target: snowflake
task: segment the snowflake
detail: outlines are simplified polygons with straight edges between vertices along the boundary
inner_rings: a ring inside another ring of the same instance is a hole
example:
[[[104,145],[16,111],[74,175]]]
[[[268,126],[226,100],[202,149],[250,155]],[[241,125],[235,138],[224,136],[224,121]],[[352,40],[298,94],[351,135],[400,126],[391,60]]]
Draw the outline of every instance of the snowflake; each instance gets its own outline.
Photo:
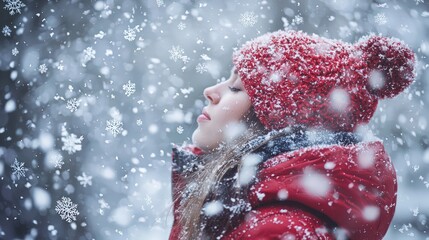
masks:
[[[146,195],[147,196],[144,196],[143,200],[146,205],[150,208],[153,209],[154,207],[152,203],[153,203],[152,198],[150,196]]]
[[[63,157],[59,154],[56,156],[55,163],[54,162],[55,166],[53,167],[60,169],[61,169],[63,164],[64,164]]]
[[[11,30],[9,27],[10,26],[5,25],[7,26],[4,26],[2,30],[2,34],[5,36],[10,36],[12,31]]]
[[[109,209],[110,209],[110,207],[108,203],[102,198],[98,200],[99,205],[100,203],[100,207],[99,211],[100,215],[104,215],[104,210],[103,210],[104,208]]]
[[[48,69],[46,65],[45,64],[41,64],[41,66],[40,64],[38,70],[41,74],[45,74],[46,73]]]
[[[127,30],[124,30],[123,35],[124,33],[124,38],[129,41],[134,41],[136,37],[136,34],[135,29],[133,29],[129,27],[128,28]]]
[[[123,131],[123,127],[122,129],[123,124],[122,122],[115,119],[114,119],[107,121],[107,125],[105,129],[106,130],[108,131],[115,137],[120,133]]]
[[[292,25],[298,25],[302,23],[303,23],[304,20],[302,16],[298,15],[296,15],[292,21]]]
[[[382,13],[378,13],[374,18],[375,23],[377,23],[379,25],[383,25],[387,23],[387,17]]]
[[[13,171],[12,174],[13,178],[18,180],[22,177],[25,177],[25,174],[28,169],[24,167],[24,163],[18,162],[15,158],[15,160],[11,167]]]
[[[178,29],[180,30],[184,30],[186,28],[186,24],[182,22],[180,22],[177,26]]]
[[[82,66],[86,67],[86,63],[92,59],[96,58],[95,57],[96,51],[91,47],[86,47],[88,48],[84,49],[83,53],[83,57],[81,61],[82,65]]]
[[[76,216],[80,214],[79,213],[77,209],[77,204],[74,204],[69,197],[62,197],[61,202],[59,199],[57,202],[57,206],[56,204],[55,210],[61,217],[61,219],[65,220],[70,223],[73,221],[76,221]]]
[[[64,150],[68,152],[70,154],[72,154],[78,151],[81,151],[82,147],[81,142],[83,140],[83,136],[80,136],[78,139],[77,136],[74,134],[69,134],[65,127],[66,125],[66,123],[63,124],[61,134],[62,135],[61,140],[63,143],[62,151],[63,150]]]
[[[57,69],[61,71],[64,70],[64,65],[62,63],[58,63],[57,68]]]
[[[16,47],[12,49],[12,54],[13,56],[17,56],[19,53],[19,51]]]
[[[99,31],[99,33],[95,34],[94,37],[96,38],[103,39],[104,37],[105,35],[106,37],[106,33],[102,32],[104,31]]]
[[[140,126],[144,123],[143,122],[141,119],[138,119],[136,122],[137,125]]]
[[[410,33],[411,31],[409,29],[408,25],[404,24],[406,25],[401,24],[399,30],[399,32],[404,33]]]
[[[123,87],[122,85],[124,92],[125,90],[125,95],[129,97],[131,95],[136,91],[135,88],[135,83],[131,83],[129,80],[128,83],[123,85]]]
[[[162,0],[156,0],[157,6],[160,7],[164,5],[164,1]]]
[[[418,5],[420,4],[418,3],[424,3],[424,0],[415,0],[417,6]]]
[[[240,17],[239,22],[246,27],[250,27],[256,24],[258,19],[258,16],[253,12],[246,12],[240,15]]]
[[[419,214],[419,208],[418,207],[414,209],[409,209],[412,211],[413,215],[414,216],[418,216]]]
[[[413,228],[412,227],[411,223],[407,223],[409,224],[403,224],[401,228],[397,230],[401,233],[403,233],[408,231]]]
[[[21,8],[25,7],[27,5],[23,4],[20,0],[3,0],[6,4],[5,3],[4,9],[8,10],[10,15],[13,15],[17,13],[21,14]]]
[[[182,126],[178,126],[177,129],[176,129],[179,134],[182,134],[184,130]]]
[[[201,74],[204,74],[202,73],[207,72],[206,64],[202,63],[198,63],[196,67],[196,71]]]
[[[92,176],[87,176],[84,171],[82,174],[82,176],[78,176],[77,179],[83,187],[86,187],[87,185],[91,186],[92,184]]]
[[[79,104],[80,102],[75,98],[71,99],[69,99],[66,104],[66,108],[68,109],[72,112],[76,111],[79,106]]]
[[[173,46],[172,49],[169,50],[170,55],[170,59],[171,59],[175,62],[180,59],[181,60],[185,63],[189,60],[187,56],[184,56],[184,49],[179,46]]]

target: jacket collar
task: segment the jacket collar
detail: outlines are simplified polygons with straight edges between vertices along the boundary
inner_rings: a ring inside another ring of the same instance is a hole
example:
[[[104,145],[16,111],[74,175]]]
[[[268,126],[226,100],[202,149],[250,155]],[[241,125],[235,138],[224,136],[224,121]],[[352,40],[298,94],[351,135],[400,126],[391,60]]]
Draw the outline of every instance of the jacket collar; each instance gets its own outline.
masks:
[[[297,126],[293,128],[288,127],[280,130],[273,130],[266,134],[256,137],[241,147],[237,148],[237,151],[257,154],[261,156],[262,161],[264,161],[280,154],[312,146],[335,145],[340,145],[345,146],[358,143],[362,140],[357,134],[349,132],[332,132],[324,130],[305,130],[303,127]],[[174,171],[181,173],[189,173],[195,171],[203,166],[203,162],[199,156],[204,155],[203,150],[191,145],[181,147],[177,146],[173,146],[173,161],[172,166]],[[267,139],[272,139],[268,141]]]

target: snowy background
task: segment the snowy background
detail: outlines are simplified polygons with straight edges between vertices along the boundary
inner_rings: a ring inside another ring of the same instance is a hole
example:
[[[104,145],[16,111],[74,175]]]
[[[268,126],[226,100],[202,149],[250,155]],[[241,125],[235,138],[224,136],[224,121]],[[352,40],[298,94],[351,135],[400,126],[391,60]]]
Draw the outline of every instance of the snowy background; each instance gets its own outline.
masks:
[[[73,0],[38,1],[34,0],[1,0],[0,5],[0,179],[0,239],[167,239],[171,225],[170,164],[171,143],[189,142],[189,138],[196,125],[195,119],[205,102],[201,90],[230,75],[232,50],[248,40],[267,32],[288,28],[352,42],[371,32],[397,37],[405,41],[417,54],[417,80],[408,90],[392,100],[381,101],[369,128],[383,140],[397,170],[399,185],[397,210],[386,239],[429,239],[429,109],[428,59],[429,53],[429,3],[425,0],[370,1],[346,0],[307,1],[289,0],[264,1],[134,0],[115,1]]]

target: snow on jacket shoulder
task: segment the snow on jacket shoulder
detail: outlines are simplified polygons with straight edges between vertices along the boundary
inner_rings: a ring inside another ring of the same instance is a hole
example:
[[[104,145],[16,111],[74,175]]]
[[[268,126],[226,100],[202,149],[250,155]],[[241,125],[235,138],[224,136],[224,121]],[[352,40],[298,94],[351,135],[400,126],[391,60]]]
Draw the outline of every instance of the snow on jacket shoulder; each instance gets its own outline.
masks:
[[[292,206],[297,203],[305,208],[295,207],[302,214],[311,214],[306,209],[320,213],[319,220],[332,221],[338,225],[347,235],[349,239],[364,239],[373,240],[380,239],[384,236],[393,217],[396,203],[396,174],[381,141],[374,141],[355,144],[347,146],[334,145],[322,147],[310,147],[278,155],[264,162],[261,170],[258,175],[258,181],[252,186],[249,197],[253,209],[264,208],[264,214],[274,214],[279,211],[276,204],[281,202],[288,206]],[[293,233],[296,239],[325,239],[318,237],[316,215],[308,218],[298,214],[294,215],[287,213],[281,216],[288,219],[283,226],[287,233],[292,221],[294,227],[303,228],[303,222],[313,226],[312,231],[306,237]],[[248,237],[275,228],[276,224],[272,221],[262,222],[257,223],[259,226],[246,229]],[[240,237],[235,239],[250,239],[252,238]],[[236,231],[241,231],[242,226],[239,226]],[[233,231],[229,236],[235,236]],[[269,239],[281,239],[279,233],[278,238]]]
[[[345,146],[339,145],[313,146],[279,154],[264,161],[257,176],[257,180],[251,187],[248,196],[252,209],[241,223],[221,238],[223,239],[335,239],[332,230],[333,226],[338,226],[338,233],[343,233],[350,239],[382,239],[393,217],[396,201],[396,175],[389,158],[384,149],[382,142],[377,141],[353,144]],[[172,179],[173,196],[177,196],[183,187],[180,183],[180,173],[173,171]],[[175,221],[169,239],[178,239],[180,229],[176,220],[179,213],[175,211]]]

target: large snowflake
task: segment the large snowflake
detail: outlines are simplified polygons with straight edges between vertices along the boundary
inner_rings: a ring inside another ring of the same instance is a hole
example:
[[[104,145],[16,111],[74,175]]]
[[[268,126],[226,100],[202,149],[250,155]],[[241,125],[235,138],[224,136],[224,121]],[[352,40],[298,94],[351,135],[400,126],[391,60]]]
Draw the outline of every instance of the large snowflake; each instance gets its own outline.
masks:
[[[106,130],[108,131],[115,137],[120,133],[123,131],[123,127],[122,129],[123,124],[122,122],[115,119],[112,119],[107,121],[107,125],[105,129]]]
[[[128,96],[132,95],[136,90],[135,87],[135,83],[133,83],[129,81],[128,82],[128,83],[123,85],[123,87],[122,85],[124,92],[125,90],[125,95]]]
[[[23,4],[20,0],[3,0],[6,4],[5,3],[4,9],[8,10],[10,15],[13,15],[17,13],[21,14],[21,8],[25,7],[27,5]]]
[[[91,59],[95,59],[95,57],[96,51],[91,47],[86,47],[88,48],[84,49],[83,54],[81,61],[83,67],[86,67],[86,63],[90,61]]]
[[[66,107],[68,109],[72,112],[76,111],[78,108],[80,104],[80,102],[75,98],[67,100]]]
[[[48,69],[46,65],[47,64],[41,64],[40,66],[39,64],[38,72],[39,70],[40,74],[45,74],[48,70]]]
[[[203,74],[205,72],[207,72],[207,68],[205,63],[198,63],[196,67],[197,68],[195,68],[198,73]]]
[[[258,20],[258,16],[253,12],[246,12],[240,15],[240,17],[239,22],[246,27],[250,27],[256,24]]]
[[[13,171],[12,174],[12,176],[18,180],[22,177],[25,177],[25,174],[28,169],[24,167],[24,163],[18,162],[15,158],[15,162],[14,162],[11,167]]]
[[[375,23],[377,23],[379,25],[385,25],[388,21],[388,20],[384,13],[378,13],[374,18]]]
[[[63,150],[64,150],[68,152],[70,154],[72,154],[78,151],[81,151],[82,147],[81,143],[83,139],[83,136],[80,136],[79,138],[74,134],[73,133],[69,134],[65,127],[66,125],[66,123],[63,124],[61,134],[62,135],[61,140],[63,143],[62,151]]]
[[[124,30],[123,35],[124,33],[124,38],[129,41],[131,41],[135,40],[136,36],[136,32],[135,29],[128,27],[128,29],[126,30]]]
[[[85,187],[88,185],[91,186],[92,184],[92,176],[88,176],[84,171],[82,174],[82,176],[78,176],[77,179],[82,186]]]
[[[177,60],[181,60],[184,62],[182,63],[186,63],[190,60],[189,59],[188,57],[184,55],[184,49],[179,46],[173,46],[169,51],[170,55],[170,59],[172,59],[175,63]]]
[[[80,214],[79,213],[77,209],[77,204],[74,204],[69,197],[62,197],[62,199],[57,201],[57,204],[55,208],[55,211],[60,215],[61,219],[65,220],[70,223],[73,221],[76,221],[76,216]]]

